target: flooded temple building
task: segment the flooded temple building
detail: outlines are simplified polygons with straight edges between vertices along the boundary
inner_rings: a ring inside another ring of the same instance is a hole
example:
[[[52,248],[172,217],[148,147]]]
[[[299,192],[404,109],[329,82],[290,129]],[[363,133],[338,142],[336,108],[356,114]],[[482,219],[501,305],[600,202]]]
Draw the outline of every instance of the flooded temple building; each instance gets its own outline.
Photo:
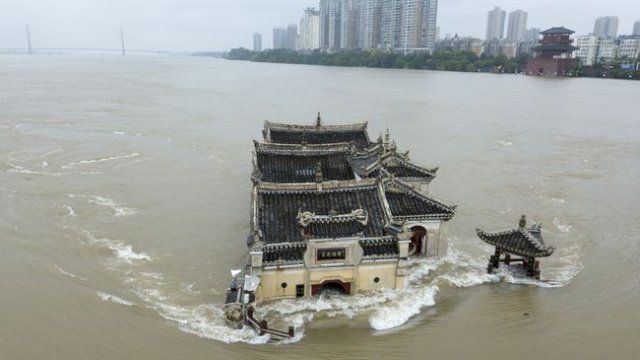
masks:
[[[252,183],[251,232],[247,240],[250,256],[247,273],[260,280],[255,292],[256,300],[312,296],[327,291],[349,294],[381,288],[402,288],[409,257],[444,256],[447,248],[447,222],[455,215],[455,207],[438,200],[422,191],[436,176],[437,168],[425,168],[412,163],[407,153],[400,153],[388,133],[371,142],[367,130],[367,123],[344,125],[324,125],[319,115],[314,125],[296,125],[265,122],[263,142],[254,141]]]

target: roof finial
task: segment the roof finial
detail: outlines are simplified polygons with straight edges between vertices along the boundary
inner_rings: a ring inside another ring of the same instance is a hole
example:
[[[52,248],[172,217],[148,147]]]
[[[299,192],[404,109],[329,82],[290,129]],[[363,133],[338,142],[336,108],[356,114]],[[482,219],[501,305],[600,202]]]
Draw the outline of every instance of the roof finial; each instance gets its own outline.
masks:
[[[320,112],[318,112],[316,122],[316,128],[320,128],[322,126]]]
[[[526,226],[526,216],[524,215],[522,215],[519,221],[519,227],[521,228],[525,228]]]
[[[389,151],[391,143],[390,136],[390,132],[388,128],[387,128],[384,136],[383,145],[383,149],[386,151],[384,152]]]

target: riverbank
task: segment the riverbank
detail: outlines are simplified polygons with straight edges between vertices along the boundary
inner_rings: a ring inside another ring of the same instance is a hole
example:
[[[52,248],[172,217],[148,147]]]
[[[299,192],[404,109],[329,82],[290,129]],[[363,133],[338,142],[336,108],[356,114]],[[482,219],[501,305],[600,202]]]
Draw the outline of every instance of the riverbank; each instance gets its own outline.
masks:
[[[472,72],[509,73],[513,74],[524,73],[524,69],[529,58],[527,54],[514,59],[509,59],[503,55],[495,57],[478,57],[475,53],[466,51],[437,51],[432,54],[424,53],[410,53],[406,54],[376,50],[369,51],[361,50],[349,50],[332,53],[316,51],[306,53],[285,49],[270,49],[258,52],[242,48],[237,48],[231,50],[223,56],[227,59],[260,62],[335,66],[410,69],[424,70]],[[640,80],[640,70],[622,70],[618,64],[584,67],[576,67],[567,76],[578,77],[610,78]]]

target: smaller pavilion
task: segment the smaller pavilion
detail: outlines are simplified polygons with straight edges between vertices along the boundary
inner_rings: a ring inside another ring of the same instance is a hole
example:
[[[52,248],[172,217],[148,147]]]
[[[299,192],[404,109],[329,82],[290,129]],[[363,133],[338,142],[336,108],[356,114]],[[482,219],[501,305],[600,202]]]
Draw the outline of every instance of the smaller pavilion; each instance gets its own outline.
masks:
[[[500,261],[508,265],[513,262],[521,262],[528,276],[538,279],[540,278],[539,261],[535,258],[551,256],[555,248],[546,246],[541,234],[541,223],[535,223],[531,226],[527,227],[525,215],[522,215],[517,228],[510,229],[496,232],[488,232],[480,229],[476,229],[478,235],[482,240],[491,245],[495,246],[495,254],[490,257],[488,267],[488,273],[492,273],[494,269],[499,268]],[[520,256],[520,258],[513,258],[511,255]]]

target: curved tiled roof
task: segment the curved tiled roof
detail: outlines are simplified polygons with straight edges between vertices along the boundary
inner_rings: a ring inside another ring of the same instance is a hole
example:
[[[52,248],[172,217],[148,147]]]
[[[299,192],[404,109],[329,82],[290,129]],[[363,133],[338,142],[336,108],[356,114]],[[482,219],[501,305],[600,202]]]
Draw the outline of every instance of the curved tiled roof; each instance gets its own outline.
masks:
[[[573,34],[574,32],[575,31],[562,27],[553,27],[551,28],[541,32],[539,33],[545,35],[558,34]]]
[[[450,220],[455,214],[455,206],[447,205],[439,201],[415,191],[409,186],[397,180],[392,180],[387,182],[385,189],[385,196],[394,220],[414,220],[433,219]]]
[[[306,244],[304,243],[296,243],[274,244],[268,245],[262,248],[263,254],[263,260],[267,265],[280,264],[299,263],[303,261],[306,248]]]
[[[379,239],[368,239],[360,240],[359,243],[363,250],[363,256],[366,258],[375,258],[392,257],[396,257],[399,252],[398,247],[397,240],[393,238],[383,238]]]
[[[318,118],[315,125],[303,125],[278,123],[266,121],[264,127],[263,133],[265,140],[272,143],[291,144],[318,144],[349,143],[353,143],[359,148],[364,148],[370,145],[370,143],[367,132],[367,123],[342,125],[323,125],[318,116]]]
[[[510,253],[522,256],[539,257],[545,257],[550,255],[554,252],[554,247],[547,247],[542,239],[540,225],[535,225],[529,228],[522,227],[495,232],[488,232],[480,229],[476,229],[478,235],[483,241],[500,248]]]
[[[276,186],[272,189],[258,189],[255,204],[257,211],[256,225],[261,232],[266,243],[299,242],[304,240],[303,232],[296,218],[299,212],[308,211],[323,214],[338,213],[342,214],[351,212],[355,209],[364,209],[369,217],[369,222],[365,225],[352,221],[343,223],[313,224],[309,227],[309,236],[315,238],[332,238],[350,236],[360,232],[364,237],[379,237],[384,235],[385,218],[385,211],[376,185],[330,188],[330,183],[326,183],[326,189],[319,192],[314,188],[308,189],[298,186],[291,186],[290,189]]]

